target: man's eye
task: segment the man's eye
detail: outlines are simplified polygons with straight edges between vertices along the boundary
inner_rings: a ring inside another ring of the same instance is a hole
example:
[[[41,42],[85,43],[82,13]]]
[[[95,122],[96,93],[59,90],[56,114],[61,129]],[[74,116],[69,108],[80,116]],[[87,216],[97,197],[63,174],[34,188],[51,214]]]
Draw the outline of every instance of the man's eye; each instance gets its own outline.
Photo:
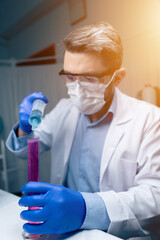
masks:
[[[74,76],[70,75],[68,75],[66,76],[69,81],[74,81]]]
[[[86,76],[87,81],[93,83],[99,82],[97,81],[99,80],[95,77],[92,77]]]

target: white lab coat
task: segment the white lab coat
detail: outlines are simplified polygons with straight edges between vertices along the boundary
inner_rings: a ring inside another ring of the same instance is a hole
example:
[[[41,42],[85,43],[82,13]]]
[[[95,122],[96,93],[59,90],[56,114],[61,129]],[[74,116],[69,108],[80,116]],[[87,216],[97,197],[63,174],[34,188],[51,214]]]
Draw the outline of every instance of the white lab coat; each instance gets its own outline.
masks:
[[[154,221],[156,215],[160,222],[160,109],[152,105],[127,96],[123,94],[117,89],[115,89],[117,104],[117,108],[104,143],[100,169],[100,180],[99,184],[100,192],[98,193],[104,201],[111,221],[108,231],[108,233],[115,235],[122,238],[128,238],[131,236],[139,236],[141,240],[144,236],[149,234],[148,228]],[[52,160],[51,169],[51,182],[55,184],[63,184],[66,176],[69,155],[76,128],[78,120],[79,114],[78,110],[74,107],[69,99],[62,99],[52,111],[46,115],[41,125],[37,129],[35,133],[46,146],[51,147]],[[16,151],[17,156],[21,157],[25,150]]]

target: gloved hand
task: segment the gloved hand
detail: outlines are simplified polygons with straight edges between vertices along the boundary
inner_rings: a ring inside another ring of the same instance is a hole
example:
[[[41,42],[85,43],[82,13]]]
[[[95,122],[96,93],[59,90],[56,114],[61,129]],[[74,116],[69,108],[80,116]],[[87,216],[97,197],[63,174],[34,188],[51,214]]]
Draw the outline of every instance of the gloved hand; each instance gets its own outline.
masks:
[[[41,93],[39,92],[35,92],[29,95],[25,98],[23,100],[21,104],[20,103],[19,111],[19,115],[20,121],[19,126],[23,132],[28,133],[29,133],[33,130],[31,130],[31,125],[29,123],[29,119],[32,109],[32,107],[34,100],[39,99],[43,100],[46,103],[48,103],[48,99]]]
[[[80,192],[69,189],[62,186],[39,182],[30,182],[23,186],[24,187],[20,190],[24,193],[34,193],[37,195],[30,195],[22,197],[19,201],[19,206],[38,207],[42,207],[41,209],[35,210],[26,210],[21,212],[21,218],[28,221],[43,222],[39,224],[33,224],[27,223],[23,225],[23,228],[26,232],[34,234],[56,234],[70,232],[79,229],[83,223],[86,213],[86,207],[85,202]]]

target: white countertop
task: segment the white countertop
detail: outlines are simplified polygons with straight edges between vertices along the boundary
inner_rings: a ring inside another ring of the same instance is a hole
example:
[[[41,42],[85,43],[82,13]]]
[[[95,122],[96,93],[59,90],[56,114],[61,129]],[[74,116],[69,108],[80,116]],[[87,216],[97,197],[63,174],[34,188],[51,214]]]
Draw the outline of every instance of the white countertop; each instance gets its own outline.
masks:
[[[20,218],[20,212],[24,209],[18,205],[18,202],[20,198],[10,193],[0,190],[0,239],[7,240],[23,240],[22,234],[24,221]],[[40,238],[40,239],[47,240],[57,240],[59,239],[76,240],[116,240],[120,239],[104,232],[99,230],[82,230],[84,231],[79,231],[71,234],[67,234],[55,235],[54,234],[50,235],[45,235]]]

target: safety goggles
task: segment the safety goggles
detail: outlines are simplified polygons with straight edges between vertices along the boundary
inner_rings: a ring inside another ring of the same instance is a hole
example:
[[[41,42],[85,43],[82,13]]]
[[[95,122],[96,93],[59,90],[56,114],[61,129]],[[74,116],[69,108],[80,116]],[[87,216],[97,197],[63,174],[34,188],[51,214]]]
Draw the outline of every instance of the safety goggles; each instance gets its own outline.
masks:
[[[98,84],[96,83],[103,83],[102,78],[104,78],[108,75],[113,73],[113,71],[109,71],[98,74],[90,75],[91,74],[84,75],[86,74],[75,74],[77,73],[72,74],[64,71],[65,70],[61,70],[59,73],[60,76],[64,79],[66,83],[75,82],[77,80],[81,82],[86,82]]]

